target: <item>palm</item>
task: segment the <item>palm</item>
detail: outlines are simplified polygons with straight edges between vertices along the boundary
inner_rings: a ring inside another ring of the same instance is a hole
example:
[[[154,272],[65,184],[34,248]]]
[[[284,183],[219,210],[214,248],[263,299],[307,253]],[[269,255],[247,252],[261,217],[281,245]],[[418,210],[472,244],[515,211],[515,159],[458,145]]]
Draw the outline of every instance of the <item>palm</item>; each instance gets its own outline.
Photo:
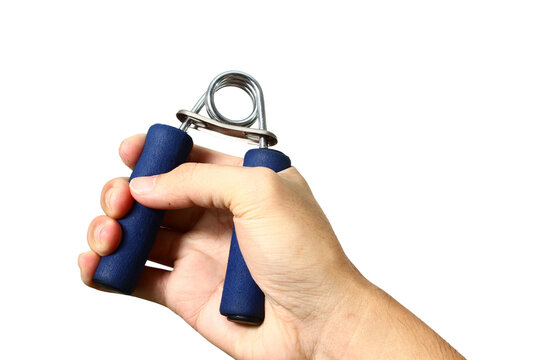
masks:
[[[227,238],[231,236],[232,220],[230,216],[222,211],[212,209],[203,211],[195,221],[194,225],[186,232],[171,230],[161,230],[168,232],[168,236],[175,237],[170,248],[174,268],[167,283],[166,291],[167,295],[167,306],[180,315],[193,327],[197,327],[199,314],[207,305],[214,296],[219,294],[218,290],[224,279],[228,250]]]
[[[278,306],[273,305],[267,301],[266,306],[266,319],[260,327],[245,326],[230,322],[220,315],[219,310],[233,225],[232,217],[229,212],[216,209],[200,210],[191,227],[185,232],[166,229],[167,235],[174,238],[171,248],[174,268],[165,284],[165,304],[184,319],[210,341],[234,356],[264,358],[271,353],[273,358],[276,358],[276,350],[280,349],[283,357],[291,359],[298,350],[297,334],[290,329],[291,322],[286,311]]]
[[[234,357],[243,358],[296,358],[300,356],[298,337],[293,316],[274,301],[266,300],[266,318],[261,326],[253,327],[230,322],[218,312],[226,269],[233,223],[232,216],[227,210],[192,208],[168,211],[150,254],[150,260],[174,268],[170,271],[146,267],[143,271],[133,295],[165,305],[179,315],[211,342]],[[133,200],[126,177],[110,180],[103,188],[101,202],[105,215],[96,217],[89,226],[88,239],[92,251],[82,254],[79,258],[82,279],[87,285],[99,288],[92,279],[101,257],[113,253],[121,240],[121,227],[113,220],[121,218],[128,213]],[[190,156],[190,161],[237,166],[242,165],[242,159],[195,146]],[[122,142],[120,154],[125,164],[132,168],[139,158],[145,141],[144,135],[137,135]],[[96,241],[96,230],[104,226],[110,230],[100,242]],[[111,193],[115,194],[115,201],[107,202]]]

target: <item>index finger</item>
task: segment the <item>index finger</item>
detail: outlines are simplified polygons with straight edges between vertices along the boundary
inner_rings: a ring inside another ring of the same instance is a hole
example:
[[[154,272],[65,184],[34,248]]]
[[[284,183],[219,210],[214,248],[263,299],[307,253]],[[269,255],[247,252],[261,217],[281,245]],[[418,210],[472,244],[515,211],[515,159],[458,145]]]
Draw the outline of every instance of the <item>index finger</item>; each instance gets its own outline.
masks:
[[[188,158],[187,162],[208,163],[222,165],[241,166],[243,161],[242,158],[226,154],[220,152],[196,145],[195,144]],[[143,150],[146,134],[137,134],[126,139],[120,144],[119,153],[122,160],[129,168],[133,169],[137,162]]]

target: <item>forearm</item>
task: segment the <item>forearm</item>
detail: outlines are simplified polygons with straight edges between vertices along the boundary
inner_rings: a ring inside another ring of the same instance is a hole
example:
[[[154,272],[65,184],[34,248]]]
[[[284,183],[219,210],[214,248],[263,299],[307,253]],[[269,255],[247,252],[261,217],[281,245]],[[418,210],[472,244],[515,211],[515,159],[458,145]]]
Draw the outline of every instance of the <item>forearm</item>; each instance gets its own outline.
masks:
[[[315,359],[462,359],[464,358],[443,339],[424,323],[390,296],[357,273],[348,283],[342,297],[336,301],[335,307],[325,323],[324,329],[318,334],[311,357]]]

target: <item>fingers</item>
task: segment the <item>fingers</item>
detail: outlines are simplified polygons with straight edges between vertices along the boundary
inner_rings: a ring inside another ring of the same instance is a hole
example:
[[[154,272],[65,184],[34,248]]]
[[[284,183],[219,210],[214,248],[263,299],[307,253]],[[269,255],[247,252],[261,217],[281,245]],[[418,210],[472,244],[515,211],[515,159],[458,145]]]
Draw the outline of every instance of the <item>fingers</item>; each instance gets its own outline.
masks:
[[[91,287],[97,287],[92,280],[94,274],[99,264],[100,258],[114,252],[120,243],[122,230],[116,219],[124,217],[129,211],[134,203],[127,178],[118,178],[110,181],[104,186],[101,196],[101,204],[106,216],[99,216],[93,220],[89,227],[87,236],[91,251],[81,254],[78,260],[83,282]],[[145,267],[135,291],[133,295],[165,305],[165,291],[170,272],[160,269]],[[152,260],[172,267],[179,251],[181,234],[161,228],[150,256],[150,260]],[[198,146],[194,146],[188,160],[199,163],[210,163],[238,167],[242,166],[242,159]],[[164,222],[164,226],[176,229],[187,230],[197,221],[203,210],[197,206],[193,208],[167,212]],[[119,150],[120,156],[126,165],[133,168],[137,162],[144,147],[145,134],[138,134],[123,141]]]
[[[92,280],[94,274],[99,264],[100,256],[96,253],[92,251],[88,251],[79,255],[78,261],[79,269],[80,267],[81,278],[84,283],[89,286],[95,287]]]
[[[244,212],[249,210],[268,199],[272,199],[274,194],[279,194],[283,181],[276,173],[269,169],[260,167],[254,168],[196,163],[186,163],[168,173],[156,176],[134,178],[130,184],[130,190],[135,199],[145,206],[163,209],[181,209],[195,205],[207,208],[223,208],[230,209],[235,216],[241,216]]]
[[[121,242],[122,232],[121,228],[118,222],[111,218],[106,216],[97,216],[91,223],[88,230],[87,240],[91,250],[98,256],[106,256],[112,254],[117,248]],[[149,256],[149,260],[172,267],[177,257],[182,234],[176,231],[163,228],[159,230],[151,252]]]
[[[187,160],[188,162],[205,163],[219,164],[223,165],[238,166],[242,166],[243,159],[235,156],[233,156],[209,149],[200,146],[194,145],[193,149],[189,156]]]
[[[145,267],[137,284],[137,287],[133,293],[134,296],[158,303],[165,306],[167,305],[166,293],[166,289],[170,275],[170,271],[149,267]],[[88,286],[101,290],[108,291],[101,288],[93,282],[92,278],[98,266],[101,257],[95,252],[90,251],[79,255],[78,262],[82,281]]]
[[[133,204],[133,198],[129,190],[128,178],[117,178],[111,180],[104,185],[101,194],[101,207],[107,216],[117,219],[124,217],[130,210]]]
[[[107,216],[97,216],[91,223],[88,229],[87,240],[90,247],[97,255],[104,256],[108,255],[114,252],[120,243],[121,239],[121,228],[117,221]]]
[[[134,201],[129,189],[129,183],[127,178],[116,178],[106,183],[102,190],[101,197],[101,207],[107,216],[114,219],[120,219],[127,215],[131,208]],[[197,207],[174,211],[170,211],[166,213],[162,224],[163,226],[180,231],[186,231],[192,228],[201,215],[204,209]]]
[[[121,239],[121,228],[117,221],[107,216],[98,216],[91,223],[88,230],[88,243],[92,251],[87,252],[80,255],[78,261],[81,273],[81,278],[84,283],[89,286],[97,289],[104,290],[94,283],[92,279],[98,266],[101,256],[111,255],[116,249],[120,243]],[[169,271],[149,267],[145,267],[139,280],[133,295],[142,298],[165,305],[165,290],[169,275]],[[172,266],[177,256],[174,252],[169,253],[168,251],[173,249],[172,236],[168,235],[159,235],[156,240],[155,249],[153,249],[149,259],[167,265]]]
[[[146,136],[145,134],[138,134],[127,138],[121,142],[119,149],[119,154],[122,160],[129,168],[133,169],[139,158],[141,154],[143,149]]]
[[[193,162],[210,163],[237,166],[242,166],[242,158],[237,157],[225,154],[219,152],[195,145],[188,159],[189,162]],[[119,153],[122,160],[127,166],[133,169],[138,160],[143,149],[146,135],[144,134],[137,134],[126,139],[122,142],[119,149]]]

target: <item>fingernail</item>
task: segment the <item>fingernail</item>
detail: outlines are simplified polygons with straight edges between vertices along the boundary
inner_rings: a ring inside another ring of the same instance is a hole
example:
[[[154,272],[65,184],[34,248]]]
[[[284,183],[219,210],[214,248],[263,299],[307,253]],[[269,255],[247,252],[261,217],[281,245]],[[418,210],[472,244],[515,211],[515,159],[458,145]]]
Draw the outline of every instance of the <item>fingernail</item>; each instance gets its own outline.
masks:
[[[112,209],[112,205],[111,207],[113,201],[112,201],[114,193],[113,188],[110,188],[105,195],[105,199],[106,205],[108,209]]]
[[[104,224],[101,224],[97,226],[94,233],[94,237],[97,243],[101,242],[101,241],[103,234],[104,231],[103,231],[105,227]]]
[[[125,147],[124,149],[127,139],[126,139],[122,141],[119,147],[119,153],[122,159],[124,159],[126,158],[126,154]]]
[[[149,176],[147,177],[139,177],[132,179],[130,183],[130,187],[133,191],[134,192],[138,194],[145,194],[151,192],[154,186],[156,178],[156,176]]]

